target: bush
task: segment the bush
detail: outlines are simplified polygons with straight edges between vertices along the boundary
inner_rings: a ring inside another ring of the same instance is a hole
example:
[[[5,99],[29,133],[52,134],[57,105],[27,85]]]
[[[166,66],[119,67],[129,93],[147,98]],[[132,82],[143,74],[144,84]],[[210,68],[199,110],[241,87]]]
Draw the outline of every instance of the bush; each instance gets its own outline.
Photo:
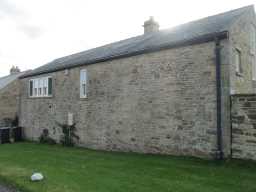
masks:
[[[40,137],[39,138],[39,142],[41,143],[48,144],[52,144],[50,145],[56,144],[56,141],[49,136],[49,130],[47,129],[43,129],[43,131]]]
[[[61,141],[62,145],[67,146],[74,146],[76,142],[77,141],[79,140],[79,136],[77,136],[75,132],[76,132],[76,124],[70,125],[58,123],[57,124],[61,127],[63,135],[61,136],[60,143]]]

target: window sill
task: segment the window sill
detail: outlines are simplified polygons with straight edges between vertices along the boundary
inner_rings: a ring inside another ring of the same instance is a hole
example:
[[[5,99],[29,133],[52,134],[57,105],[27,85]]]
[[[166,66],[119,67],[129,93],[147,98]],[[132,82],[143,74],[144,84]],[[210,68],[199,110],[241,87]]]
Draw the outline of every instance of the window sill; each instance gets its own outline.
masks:
[[[54,97],[52,96],[30,96],[27,98],[32,99],[49,99]]]
[[[255,53],[251,51],[249,52],[251,56],[255,56]]]
[[[88,97],[81,97],[78,99],[83,100],[88,100]]]
[[[236,76],[241,77],[243,77],[243,74],[240,72],[236,72]]]

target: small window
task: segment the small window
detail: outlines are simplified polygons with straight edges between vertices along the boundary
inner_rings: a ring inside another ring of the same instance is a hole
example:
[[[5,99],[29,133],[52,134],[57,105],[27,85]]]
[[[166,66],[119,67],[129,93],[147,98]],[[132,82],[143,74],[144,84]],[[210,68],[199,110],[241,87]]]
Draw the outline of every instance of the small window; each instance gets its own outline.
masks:
[[[253,56],[252,58],[252,62],[251,60],[252,64],[251,68],[253,69],[251,69],[252,71],[252,80],[256,80],[256,63],[255,56]]]
[[[87,71],[86,69],[82,69],[80,72],[80,98],[86,98],[87,96]]]
[[[251,26],[250,33],[250,49],[252,54],[254,55],[256,50],[256,33],[255,28],[252,24]]]
[[[52,95],[52,78],[50,77],[45,77],[41,78],[33,79],[29,80],[29,96],[32,97],[48,97]]]
[[[242,73],[242,69],[243,71],[242,67],[241,52],[239,49],[235,49],[235,58],[236,72],[238,73]]]

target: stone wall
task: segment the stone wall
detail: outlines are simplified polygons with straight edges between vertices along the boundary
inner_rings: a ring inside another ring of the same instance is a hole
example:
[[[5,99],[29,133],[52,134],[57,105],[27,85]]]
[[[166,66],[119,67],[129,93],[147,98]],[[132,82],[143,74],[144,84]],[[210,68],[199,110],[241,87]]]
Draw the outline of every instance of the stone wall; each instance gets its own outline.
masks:
[[[4,124],[4,121],[2,121],[6,118],[14,119],[18,113],[19,105],[19,88],[20,82],[17,80],[15,80],[15,81],[0,90],[0,126]]]
[[[251,10],[245,13],[241,16],[235,20],[229,28],[229,38],[225,44],[225,46],[222,45],[221,54],[222,52],[222,86],[222,111],[223,145],[223,149],[225,154],[230,154],[231,144],[231,127],[230,116],[231,112],[230,105],[230,94],[241,94],[256,93],[256,89],[255,82],[252,77],[252,66],[256,61],[255,56],[256,53],[252,53],[250,45],[250,33],[249,33],[251,25],[256,25],[255,14],[253,8]],[[236,48],[240,50],[242,55],[241,60],[243,71],[240,75],[236,73],[235,58],[235,52]]]
[[[250,95],[236,95],[232,96],[232,157],[234,158],[247,159],[251,159],[256,160],[256,97],[255,93]]]
[[[91,148],[98,149],[124,151],[131,151],[143,153],[154,153],[211,157],[215,154],[216,146],[216,97],[215,64],[215,46],[214,42],[172,49],[146,54],[70,69],[68,75],[61,71],[44,75],[53,77],[53,98],[28,98],[28,78],[22,80],[21,123],[25,130],[25,135],[28,139],[37,140],[43,129],[47,128],[54,139],[58,140],[61,134],[56,122],[67,123],[68,112],[73,113],[80,138],[79,145]],[[88,99],[79,99],[79,73],[81,68],[86,68],[88,73]]]
[[[234,22],[230,28],[229,33],[229,46],[230,68],[230,90],[231,94],[241,94],[256,93],[256,82],[252,76],[252,67],[256,60],[256,54],[251,47],[250,44],[251,39],[250,38],[250,26],[256,26],[255,12],[252,8],[251,10],[245,13],[241,16]],[[235,51],[236,49],[240,50],[241,54],[242,71],[241,75],[236,72],[235,59]]]

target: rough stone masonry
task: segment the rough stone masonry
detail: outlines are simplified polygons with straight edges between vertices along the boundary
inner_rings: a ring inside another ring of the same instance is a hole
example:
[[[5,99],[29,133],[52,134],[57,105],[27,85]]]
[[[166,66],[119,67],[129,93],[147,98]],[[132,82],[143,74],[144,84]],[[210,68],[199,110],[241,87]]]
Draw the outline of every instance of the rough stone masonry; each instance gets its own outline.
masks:
[[[256,95],[254,94],[248,94],[244,95],[236,95],[232,96],[232,155],[234,158],[247,159],[251,159],[256,160],[255,147],[256,149]]]
[[[34,70],[31,75],[21,79],[21,98],[20,123],[24,130],[24,134],[27,139],[37,140],[44,129],[48,129],[51,137],[58,141],[61,133],[58,123],[67,123],[69,114],[73,114],[80,139],[78,145],[96,149],[182,155],[189,155],[203,157],[215,157],[217,147],[216,70],[216,48],[220,49],[221,71],[221,123],[223,151],[225,157],[231,156],[231,139],[230,94],[242,94],[255,93],[255,80],[252,73],[256,62],[255,58],[256,54],[251,39],[253,33],[252,29],[256,24],[254,8],[250,6],[200,20],[175,28],[175,35],[167,30],[158,33],[158,23],[154,22],[154,26],[145,30],[146,34],[112,44],[98,48],[55,60],[51,63]],[[216,39],[157,50],[134,55],[86,64],[87,60],[82,62],[82,58],[99,58],[109,51],[115,51],[119,54],[119,50],[130,48],[140,48],[144,45],[159,45],[161,40],[171,41],[177,36],[187,38],[215,28],[219,28],[213,34],[220,32],[227,34],[225,39],[221,40],[220,45],[216,46]],[[52,77],[52,88],[53,96],[45,98],[37,97],[33,98],[29,97],[29,80],[40,77]],[[87,69],[87,98],[80,99],[80,69]],[[238,64],[242,69],[238,74],[237,69]],[[43,70],[51,67],[55,70],[45,71]],[[74,65],[76,61],[81,65]],[[41,69],[41,73],[37,73]]]
[[[74,114],[74,119],[77,124],[80,145],[97,149],[143,152],[143,153],[186,154],[198,156],[212,156],[216,148],[216,114],[215,61],[214,54],[215,44],[213,42],[153,53],[86,66],[88,73],[88,97],[84,99],[79,99],[79,74],[81,67],[70,69],[68,75],[63,71],[47,74],[53,77],[53,98],[28,98],[27,92],[22,93],[21,112],[21,123],[25,130],[25,136],[34,140],[38,139],[44,128],[49,129],[52,137],[58,140],[60,135],[60,130],[55,122],[67,123],[67,117],[70,112]],[[22,90],[28,90],[28,77],[22,80]]]

